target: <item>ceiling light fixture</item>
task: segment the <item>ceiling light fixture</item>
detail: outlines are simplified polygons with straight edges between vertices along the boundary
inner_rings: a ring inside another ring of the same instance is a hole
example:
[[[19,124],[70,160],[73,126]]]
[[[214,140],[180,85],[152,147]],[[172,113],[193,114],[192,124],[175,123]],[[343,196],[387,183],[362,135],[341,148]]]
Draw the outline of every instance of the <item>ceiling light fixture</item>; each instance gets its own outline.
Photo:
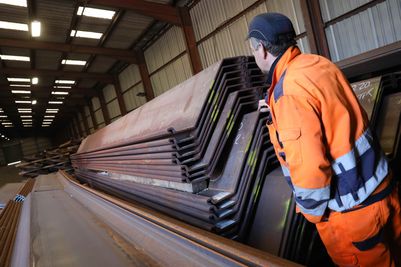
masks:
[[[28,78],[8,78],[6,79],[10,82],[30,82],[32,81]]]
[[[34,37],[40,37],[41,33],[41,22],[36,20],[31,22],[31,36]]]
[[[15,100],[15,103],[20,104],[31,104],[31,101],[25,100]]]
[[[67,95],[70,93],[66,92],[56,91],[52,91],[52,94],[55,95]]]
[[[32,100],[31,103],[32,101],[32,105],[33,105],[37,104],[37,100]]]
[[[56,80],[55,83],[58,84],[75,84],[75,80]]]
[[[24,56],[7,55],[0,55],[1,60],[7,60],[20,61],[24,61],[28,62],[30,61],[30,57]]]
[[[31,85],[29,84],[10,84],[11,87],[31,87]]]
[[[31,91],[25,90],[12,90],[10,91],[14,94],[31,94]]]
[[[31,79],[31,83],[34,85],[38,84],[39,79],[37,78],[39,77],[34,77]]]
[[[73,87],[69,86],[54,86],[55,89],[70,89]]]
[[[63,102],[61,101],[49,101],[48,104],[63,104]]]

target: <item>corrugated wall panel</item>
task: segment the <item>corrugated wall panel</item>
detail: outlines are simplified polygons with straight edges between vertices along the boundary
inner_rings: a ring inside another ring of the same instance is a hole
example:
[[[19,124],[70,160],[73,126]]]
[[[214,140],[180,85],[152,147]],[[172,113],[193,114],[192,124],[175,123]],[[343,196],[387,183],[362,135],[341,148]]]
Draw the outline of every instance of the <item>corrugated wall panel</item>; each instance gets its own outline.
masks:
[[[89,106],[86,105],[84,108],[84,112],[85,116],[89,116],[90,114]]]
[[[118,100],[116,99],[107,104],[107,108],[109,113],[109,115],[111,119],[121,115],[120,106],[119,108]]]
[[[326,22],[333,19],[338,17],[345,13],[354,9],[370,1],[371,0],[320,0],[320,4],[323,21]]]
[[[122,91],[125,91],[135,84],[142,80],[141,79],[139,68],[138,65],[132,64],[125,68],[119,75],[119,79]]]
[[[196,40],[199,40],[215,30],[220,25],[229,19],[235,16],[255,2],[254,0],[249,1],[215,0],[201,0],[198,4],[193,7],[190,12],[194,28]],[[251,17],[247,16],[248,22],[256,15],[268,11],[273,11],[285,14],[292,20],[297,34],[304,32],[305,30],[302,13],[300,6],[300,0],[267,0],[250,12]]]
[[[96,122],[99,124],[97,125],[104,123],[104,119],[103,114],[101,109],[100,109],[96,111],[95,110],[95,114]]]
[[[338,61],[377,48],[390,44],[397,41],[401,40],[401,0],[388,0],[354,16],[339,22],[325,29],[329,45],[331,56],[333,61]]]
[[[184,81],[192,76],[191,69],[189,63],[189,59],[187,54],[185,54],[179,58],[170,64],[169,64],[162,69],[155,73],[150,77],[152,84],[155,96],[157,96],[172,88],[178,84]]]
[[[94,126],[93,127],[93,122],[90,116],[87,116],[86,118],[88,125],[89,128],[93,128]]]
[[[144,97],[138,97],[137,94],[144,91],[144,88],[142,83],[141,83],[125,92],[124,91],[123,98],[126,105],[127,111],[131,111],[140,106],[146,103],[146,98]]]
[[[90,129],[90,134],[94,133],[95,132],[94,128],[90,128],[89,131]]]
[[[246,55],[251,55],[248,42],[245,40],[248,32],[248,26],[253,17],[259,14],[267,12],[279,12],[287,15],[293,22],[297,34],[305,32],[305,27],[300,5],[300,0],[270,0],[262,3],[251,10],[227,26],[216,33],[211,37],[201,42],[198,46],[203,68],[206,68],[217,61],[227,57]],[[217,28],[221,23],[238,14],[241,10],[237,8],[231,8],[225,13],[220,14],[220,18],[216,18],[214,23],[218,22],[219,24],[213,24],[209,21],[202,21],[208,18],[208,13],[211,10],[219,10],[221,5],[227,7],[232,3],[226,0],[214,1],[205,0],[198,3],[191,11],[193,23],[198,23],[195,27],[198,34],[198,40]],[[310,51],[308,42],[305,37],[300,43],[301,50],[308,52]],[[247,6],[236,1],[236,5],[241,5],[245,8],[255,2],[249,1]],[[237,14],[233,14],[235,9]],[[207,13],[203,8],[206,8]]]
[[[181,53],[186,49],[183,33],[181,27],[173,26],[151,46],[145,51],[145,58],[149,72],[153,72],[162,66]]]
[[[103,89],[103,93],[105,100],[106,104],[107,103],[116,98],[116,94],[114,85],[110,84],[108,85]]]
[[[113,122],[119,119],[120,117],[121,119],[121,115],[120,115],[116,117],[111,119],[111,122]]]
[[[6,165],[5,157],[4,155],[3,148],[2,150],[0,145],[0,166]]]
[[[30,156],[38,153],[38,150],[35,138],[31,137],[32,138],[25,138],[20,140],[21,147],[22,151],[24,157]]]
[[[92,101],[93,109],[94,110],[96,110],[100,108],[100,102],[98,97],[94,97],[90,100]]]
[[[49,138],[42,137],[38,137],[36,140],[38,149],[39,152],[50,149],[52,146],[52,144]]]

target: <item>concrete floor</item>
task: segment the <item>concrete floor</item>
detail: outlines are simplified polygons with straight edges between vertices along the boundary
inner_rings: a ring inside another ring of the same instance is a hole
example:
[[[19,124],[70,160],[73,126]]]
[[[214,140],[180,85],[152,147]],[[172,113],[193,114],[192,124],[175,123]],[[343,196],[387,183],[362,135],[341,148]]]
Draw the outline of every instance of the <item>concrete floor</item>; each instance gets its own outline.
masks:
[[[19,183],[24,181],[27,179],[17,174],[19,173],[19,169],[14,166],[9,166],[4,167],[0,167],[0,188],[4,185],[8,183]]]

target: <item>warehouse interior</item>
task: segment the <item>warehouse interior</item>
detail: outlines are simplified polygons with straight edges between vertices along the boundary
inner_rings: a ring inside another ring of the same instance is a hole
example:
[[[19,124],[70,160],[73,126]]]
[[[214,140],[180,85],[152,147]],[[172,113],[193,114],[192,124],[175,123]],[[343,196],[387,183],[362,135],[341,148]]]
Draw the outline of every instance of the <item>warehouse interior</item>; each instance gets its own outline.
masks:
[[[267,90],[266,77],[257,67],[247,40],[248,26],[253,17],[264,12],[279,12],[289,17],[295,27],[297,44],[303,53],[319,54],[331,60],[344,72],[367,115],[391,166],[399,166],[401,159],[400,137],[401,132],[401,0],[66,0],[0,0],[0,266],[326,266],[334,266],[314,226],[295,210],[295,201],[281,171],[266,127],[267,115],[258,111],[258,102]]]

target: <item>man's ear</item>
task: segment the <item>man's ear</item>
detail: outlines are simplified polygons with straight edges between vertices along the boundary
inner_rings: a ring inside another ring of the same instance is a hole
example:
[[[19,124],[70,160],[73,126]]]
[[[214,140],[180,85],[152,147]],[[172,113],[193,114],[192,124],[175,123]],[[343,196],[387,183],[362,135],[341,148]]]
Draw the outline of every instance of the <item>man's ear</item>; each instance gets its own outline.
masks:
[[[263,53],[263,58],[266,60],[268,56],[268,52],[264,46],[262,44],[263,51],[264,55]]]

